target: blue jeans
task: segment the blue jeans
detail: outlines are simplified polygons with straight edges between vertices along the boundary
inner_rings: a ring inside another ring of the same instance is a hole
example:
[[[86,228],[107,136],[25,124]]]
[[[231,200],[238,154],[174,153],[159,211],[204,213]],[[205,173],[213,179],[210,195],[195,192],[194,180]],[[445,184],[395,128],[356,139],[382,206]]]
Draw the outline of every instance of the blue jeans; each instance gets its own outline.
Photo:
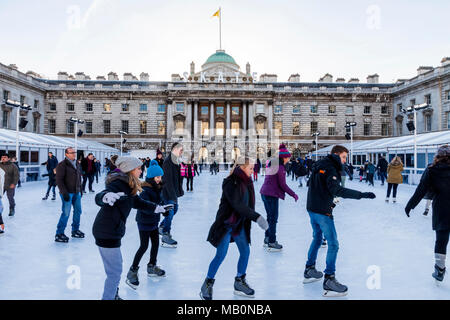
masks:
[[[99,247],[99,251],[104,265],[104,269],[107,276],[104,285],[104,290],[102,300],[114,300],[119,286],[122,270],[122,266],[123,262],[120,247],[116,248],[107,248]]]
[[[82,212],[81,207],[81,193],[69,193],[69,197],[70,197],[69,201],[64,201],[62,194],[60,195],[62,202],[62,213],[58,223],[57,228],[56,234],[63,234],[67,225],[68,220],[70,215],[71,206],[73,206],[73,213],[72,232],[79,230],[80,224],[80,217]]]
[[[382,184],[384,184],[384,181],[387,180],[387,172],[379,172],[379,176],[381,180]]]
[[[268,242],[273,244],[276,240],[276,227],[278,219],[279,211],[279,199],[275,197],[263,195],[261,195],[262,200],[267,214],[267,220],[269,227],[267,231],[266,229],[265,236],[267,239],[268,237]]]
[[[246,236],[244,228],[243,228],[238,236],[233,236],[234,241],[235,241],[239,251],[240,255],[238,262],[237,269],[237,278],[245,274],[247,268],[250,252],[250,247],[248,242]],[[231,234],[232,232],[230,228],[220,243],[217,247],[216,255],[211,262],[209,266],[207,277],[209,279],[214,279],[219,267],[225,258],[228,250],[232,235]]]
[[[164,204],[174,204],[174,209],[169,211],[169,212],[168,216],[164,218],[160,225],[160,227],[163,227],[163,232],[166,233],[170,233],[172,221],[175,214],[177,213],[178,209],[178,205],[175,201],[171,200],[167,200],[169,201],[164,201]]]
[[[328,275],[334,274],[336,270],[336,262],[339,245],[337,238],[337,234],[335,228],[334,221],[331,217],[321,214],[319,214],[308,211],[313,231],[313,240],[309,249],[308,254],[308,260],[306,264],[306,268],[310,266],[315,265],[319,248],[321,247],[323,237],[324,235],[328,243],[328,247],[326,259],[326,268],[324,273]]]

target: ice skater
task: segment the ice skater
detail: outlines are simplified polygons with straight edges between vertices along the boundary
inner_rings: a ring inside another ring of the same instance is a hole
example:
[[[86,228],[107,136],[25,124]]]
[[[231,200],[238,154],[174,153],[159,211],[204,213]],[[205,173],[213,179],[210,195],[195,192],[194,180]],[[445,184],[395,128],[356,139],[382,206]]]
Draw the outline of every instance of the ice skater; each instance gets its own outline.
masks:
[[[49,152],[47,161],[41,164],[46,166],[48,178],[49,178],[47,191],[45,195],[42,199],[43,200],[47,200],[51,190],[52,192],[52,199],[50,200],[56,200],[56,191],[55,193],[56,185],[56,168],[58,164],[58,160],[57,159],[53,154],[52,152]]]
[[[433,192],[432,221],[432,228],[436,234],[436,238],[434,251],[435,255],[435,264],[432,276],[439,283],[443,281],[444,276],[446,269],[445,264],[447,247],[449,239],[450,229],[450,216],[449,212],[450,204],[450,145],[444,145],[439,148],[432,164],[427,167],[422,175],[420,182],[411,198],[408,202],[405,208],[406,215],[410,218],[410,211],[415,208],[425,195],[429,192]]]
[[[268,223],[262,216],[255,211],[255,195],[253,182],[251,178],[254,164],[252,160],[248,159],[238,159],[233,167],[229,176],[223,180],[222,187],[222,196],[216,218],[210,229],[207,240],[217,249],[216,254],[209,266],[207,276],[201,288],[200,297],[204,300],[212,300],[213,294],[213,287],[215,280],[215,276],[221,264],[226,256],[230,242],[236,242],[240,255],[237,268],[238,269],[234,284],[234,294],[249,297],[254,297],[254,290],[250,287],[246,281],[246,273],[250,251],[250,237],[251,221],[257,222],[260,227],[264,230],[268,230]]]
[[[5,174],[4,170],[0,168],[0,236],[5,234],[5,228],[4,223],[2,218],[3,208],[2,199],[3,191],[3,187],[5,178]]]
[[[101,207],[95,219],[92,231],[104,265],[104,269],[107,277],[104,284],[102,300],[121,300],[118,293],[120,280],[122,269],[121,238],[125,235],[126,227],[126,221],[131,210],[132,209],[150,210],[151,212],[160,213],[167,211],[172,205],[168,206],[161,206],[141,198],[136,194],[142,191],[140,180],[142,161],[135,157],[118,157],[115,163],[117,167],[114,171],[107,176],[105,183],[106,189],[97,194],[95,198],[96,204]]]
[[[340,185],[340,172],[349,152],[344,146],[336,145],[331,149],[331,154],[319,161],[313,166],[307,198],[307,207],[313,232],[313,240],[309,248],[303,283],[308,283],[317,281],[323,278],[322,272],[317,271],[315,267],[318,251],[321,246],[324,235],[328,243],[326,262],[325,276],[323,284],[324,296],[342,296],[347,294],[348,288],[337,281],[335,274],[336,269],[335,265],[339,246],[332,213],[335,206],[333,201],[336,196],[344,198],[357,199],[367,198],[371,199],[375,199],[375,194],[371,192],[365,193],[350,189],[344,188]]]
[[[403,172],[403,164],[400,158],[401,157],[395,156],[392,160],[388,167],[387,171],[388,175],[387,179],[388,185],[387,190],[387,194],[385,202],[388,203],[389,201],[390,196],[391,192],[391,188],[393,191],[393,198],[392,202],[396,204],[396,198],[398,185],[402,183],[403,183],[402,170]]]
[[[19,172],[18,168],[15,164],[10,161],[10,156],[6,153],[2,153],[0,159],[0,168],[4,170],[5,174],[4,184],[3,189],[3,193],[6,193],[9,203],[9,216],[15,216],[15,205],[16,205],[14,197],[15,197],[15,193],[16,187],[19,181]]]
[[[260,190],[261,196],[267,215],[267,219],[269,227],[265,234],[264,245],[267,249],[270,252],[282,251],[283,246],[276,241],[276,229],[279,213],[279,199],[285,200],[285,193],[287,193],[297,201],[299,196],[286,184],[286,173],[285,166],[290,159],[291,155],[284,144],[279,145],[278,158],[273,158],[269,161],[263,185]]]

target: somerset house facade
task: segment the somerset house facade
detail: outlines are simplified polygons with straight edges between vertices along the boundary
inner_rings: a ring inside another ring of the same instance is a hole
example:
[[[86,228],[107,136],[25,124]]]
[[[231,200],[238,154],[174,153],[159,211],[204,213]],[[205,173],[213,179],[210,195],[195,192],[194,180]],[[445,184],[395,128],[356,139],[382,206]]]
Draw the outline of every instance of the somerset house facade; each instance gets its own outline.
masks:
[[[403,111],[411,105],[427,102],[431,107],[418,114],[418,133],[450,129],[450,57],[443,58],[438,67],[419,67],[417,76],[411,79],[400,79],[395,83],[380,83],[378,74],[368,75],[364,82],[354,78],[349,79],[335,78],[328,73],[316,82],[302,82],[299,74],[293,74],[285,81],[280,81],[275,74],[258,74],[252,71],[249,63],[242,69],[232,57],[223,50],[217,50],[197,69],[193,61],[188,72],[172,74],[171,81],[149,81],[149,74],[142,72],[139,77],[126,72],[120,80],[115,72],[93,78],[80,71],[72,75],[59,71],[57,80],[44,79],[34,72],[21,73],[15,65],[0,65],[0,91],[2,92],[0,122],[3,128],[15,129],[15,110],[3,102],[7,98],[26,103],[33,108],[29,111],[21,111],[21,117],[27,119],[29,124],[24,130],[61,136],[71,136],[75,134],[74,124],[68,120],[75,117],[85,122],[77,127],[83,131],[83,136],[120,149],[121,138],[119,131],[127,132],[124,150],[161,148],[165,152],[174,141],[183,142],[186,155],[191,155],[195,160],[229,162],[236,156],[245,152],[264,159],[271,148],[276,149],[281,141],[285,143],[294,155],[305,155],[315,148],[313,134],[319,132],[318,147],[345,142],[348,129],[344,126],[350,122],[356,122],[353,132],[353,140],[375,139],[385,137],[410,134],[406,125],[412,117]]]

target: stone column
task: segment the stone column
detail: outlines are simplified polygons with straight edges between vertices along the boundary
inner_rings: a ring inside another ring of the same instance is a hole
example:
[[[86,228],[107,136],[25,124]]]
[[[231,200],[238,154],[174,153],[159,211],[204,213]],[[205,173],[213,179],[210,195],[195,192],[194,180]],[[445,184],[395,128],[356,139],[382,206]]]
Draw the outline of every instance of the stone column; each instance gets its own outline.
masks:
[[[243,108],[243,129],[244,131],[247,130],[247,102],[245,101],[242,102]]]
[[[209,127],[210,137],[215,136],[214,121],[214,105],[215,105],[214,101],[211,101],[210,104],[210,122]]]
[[[167,101],[167,111],[166,116],[167,114],[166,125],[166,131],[167,140],[171,140],[174,127],[173,118],[173,111],[172,107],[173,105],[172,101]]]
[[[231,114],[230,110],[231,108],[229,100],[227,103],[226,101],[226,137],[228,140],[231,136]]]
[[[268,118],[267,116],[268,122],[267,133],[268,139],[270,136],[272,131],[273,125],[273,104],[270,104],[269,102],[268,109]]]
[[[248,124],[249,122],[248,129],[249,130],[253,130],[255,129],[254,122],[254,103],[253,101],[249,101],[249,113],[248,115],[249,119]]]
[[[194,104],[194,131],[193,138],[194,142],[197,142],[198,134],[198,101],[195,101]]]

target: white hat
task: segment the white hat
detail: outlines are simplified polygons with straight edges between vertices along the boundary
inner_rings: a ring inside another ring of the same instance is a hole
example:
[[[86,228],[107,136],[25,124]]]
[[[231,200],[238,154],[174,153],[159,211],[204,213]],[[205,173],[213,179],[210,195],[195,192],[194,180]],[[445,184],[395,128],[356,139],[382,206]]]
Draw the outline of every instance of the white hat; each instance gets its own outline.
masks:
[[[119,170],[125,173],[127,173],[137,168],[142,166],[142,161],[135,157],[127,156],[119,156],[115,163],[115,164]]]

